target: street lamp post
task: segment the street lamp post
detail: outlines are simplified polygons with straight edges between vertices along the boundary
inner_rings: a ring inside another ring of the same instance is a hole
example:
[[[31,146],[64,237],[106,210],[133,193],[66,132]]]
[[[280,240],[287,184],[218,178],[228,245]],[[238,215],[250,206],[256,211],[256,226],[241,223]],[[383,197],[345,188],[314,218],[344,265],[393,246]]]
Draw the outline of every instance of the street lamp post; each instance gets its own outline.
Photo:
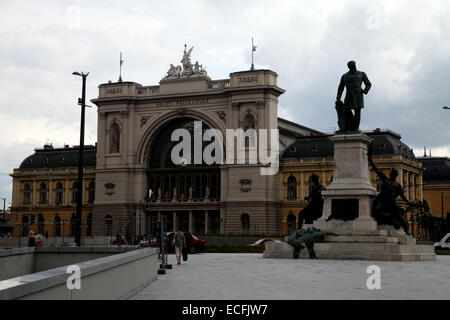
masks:
[[[85,126],[86,90],[86,79],[89,73],[77,72],[73,72],[73,75],[82,76],[82,97],[78,100],[78,104],[81,105],[81,114],[80,137],[79,155],[78,170],[78,186],[76,203],[76,214],[75,237],[75,242],[78,247],[82,246],[81,245],[81,232],[82,210],[83,182],[83,175],[84,153],[84,138]]]
[[[6,223],[5,222],[5,210],[6,198],[0,198],[2,201],[3,199],[3,204],[2,219],[2,224]]]

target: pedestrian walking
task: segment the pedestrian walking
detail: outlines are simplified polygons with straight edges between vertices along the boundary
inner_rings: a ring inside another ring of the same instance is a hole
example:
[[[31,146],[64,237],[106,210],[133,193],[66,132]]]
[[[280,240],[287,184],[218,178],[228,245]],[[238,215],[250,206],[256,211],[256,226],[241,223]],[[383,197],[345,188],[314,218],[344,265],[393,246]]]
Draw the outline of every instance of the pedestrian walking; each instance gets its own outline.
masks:
[[[177,263],[179,266],[181,263],[181,258],[182,250],[185,246],[186,248],[186,242],[185,237],[181,229],[181,226],[179,226],[177,231],[174,236],[175,238],[175,251],[176,255]]]

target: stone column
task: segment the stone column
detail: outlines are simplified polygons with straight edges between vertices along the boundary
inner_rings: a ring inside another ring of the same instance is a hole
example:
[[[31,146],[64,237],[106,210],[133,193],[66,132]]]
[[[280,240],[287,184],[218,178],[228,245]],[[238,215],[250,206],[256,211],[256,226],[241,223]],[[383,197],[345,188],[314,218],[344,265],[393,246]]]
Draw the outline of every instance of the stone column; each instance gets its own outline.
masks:
[[[205,223],[204,233],[207,234],[209,233],[209,215],[208,210],[205,210],[204,214],[205,214],[204,224]]]
[[[224,208],[220,208],[220,233],[225,233],[227,232],[226,225],[226,215],[225,210]]]
[[[47,197],[48,195],[47,201],[48,199],[48,204],[51,205],[55,202],[56,198],[54,195],[53,188],[53,182],[50,178],[49,182],[48,193]]]
[[[423,201],[423,179],[422,174],[419,174],[418,185],[419,183],[419,199],[417,200],[422,201]]]
[[[304,173],[302,170],[301,174],[300,185],[301,183],[300,188],[300,200],[303,201],[303,200],[306,196],[305,194],[304,177]]]
[[[177,230],[177,215],[176,211],[173,211],[173,230],[171,231],[176,232]]]
[[[64,205],[69,205],[70,197],[69,184],[69,180],[65,180],[64,193],[63,197],[63,201]]]
[[[193,232],[193,215],[192,210],[189,210],[189,230],[187,231],[192,232]]]
[[[39,193],[37,189],[36,188],[36,182],[37,181],[33,180],[32,187],[31,198],[31,202],[32,206],[35,206],[36,202],[37,202],[36,197]]]

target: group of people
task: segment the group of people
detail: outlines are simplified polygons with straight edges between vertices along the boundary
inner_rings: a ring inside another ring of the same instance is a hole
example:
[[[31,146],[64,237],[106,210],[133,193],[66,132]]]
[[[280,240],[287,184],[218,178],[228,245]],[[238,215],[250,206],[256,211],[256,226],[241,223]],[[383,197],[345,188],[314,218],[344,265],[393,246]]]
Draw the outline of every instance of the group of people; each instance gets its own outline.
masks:
[[[28,246],[31,247],[40,247],[42,246],[44,237],[43,237],[41,233],[39,233],[39,232],[35,234],[33,231],[30,231],[30,234],[28,240]],[[48,239],[48,233],[46,230],[45,234],[45,238]]]

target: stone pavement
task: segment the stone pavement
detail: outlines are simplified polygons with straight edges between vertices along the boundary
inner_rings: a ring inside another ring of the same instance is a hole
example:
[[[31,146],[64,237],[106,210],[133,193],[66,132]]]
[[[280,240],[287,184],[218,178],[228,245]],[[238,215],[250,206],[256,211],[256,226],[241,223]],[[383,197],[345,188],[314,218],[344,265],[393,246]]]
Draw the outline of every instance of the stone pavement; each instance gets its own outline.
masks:
[[[130,299],[147,300],[185,300],[291,300],[324,299],[378,299],[450,299],[450,256],[438,256],[437,261],[415,262],[390,262],[311,260],[291,260],[263,259],[261,254],[209,254],[189,255],[189,260],[177,266],[174,255],[169,255],[169,263],[173,263],[173,270],[167,270],[166,275],[159,275],[157,280]],[[368,290],[366,284],[368,278],[367,267],[375,264],[381,268],[381,290]]]

